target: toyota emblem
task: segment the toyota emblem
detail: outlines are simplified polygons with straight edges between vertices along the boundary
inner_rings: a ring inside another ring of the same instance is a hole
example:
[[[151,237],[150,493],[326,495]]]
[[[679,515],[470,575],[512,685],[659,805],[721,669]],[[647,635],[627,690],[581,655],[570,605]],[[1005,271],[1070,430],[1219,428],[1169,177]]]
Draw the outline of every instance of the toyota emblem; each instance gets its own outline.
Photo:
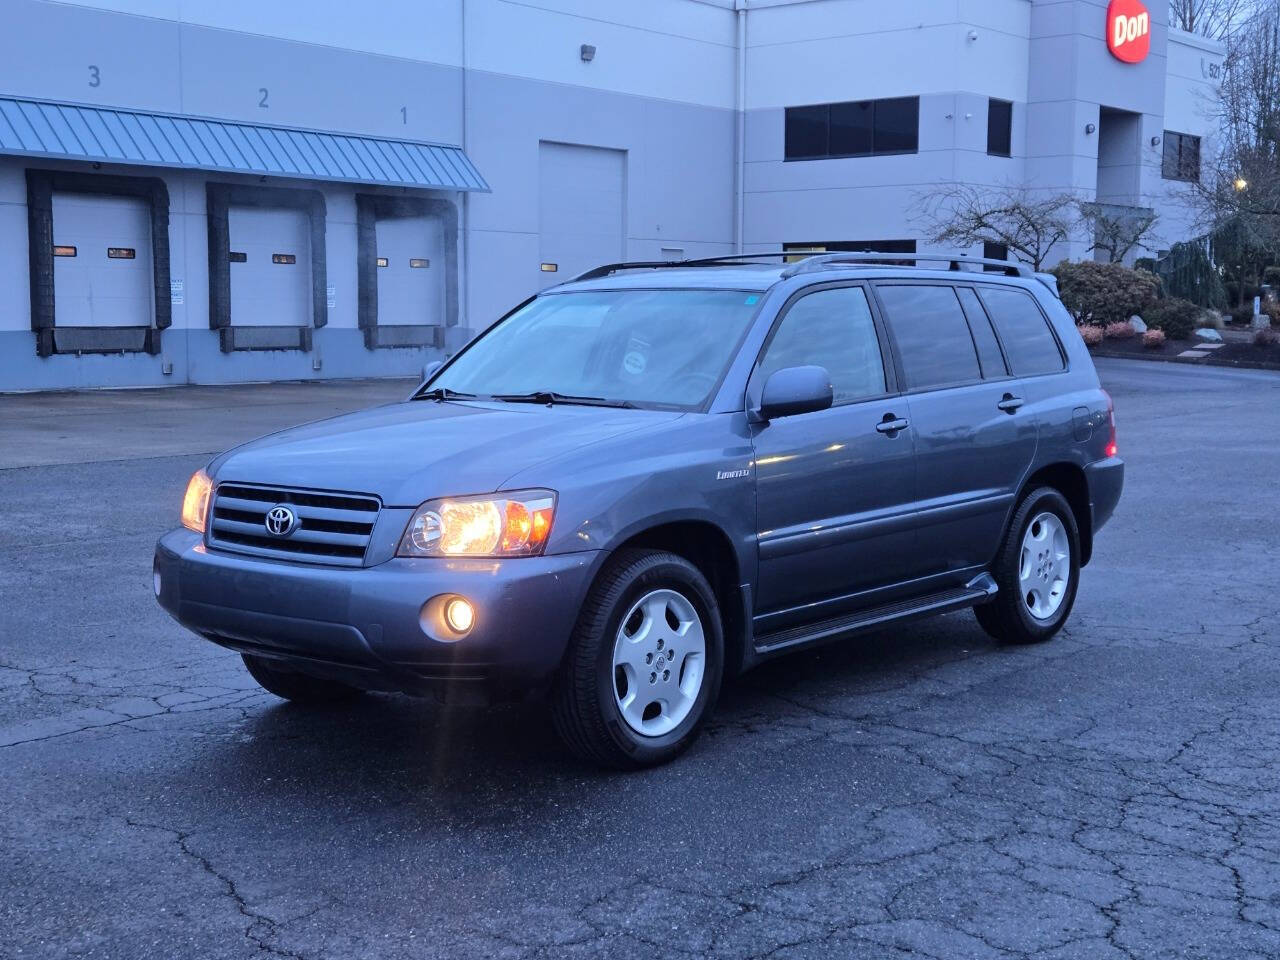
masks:
[[[276,537],[287,537],[295,530],[298,524],[298,517],[290,507],[283,505],[278,505],[271,508],[267,513],[264,519],[264,525],[268,533]]]

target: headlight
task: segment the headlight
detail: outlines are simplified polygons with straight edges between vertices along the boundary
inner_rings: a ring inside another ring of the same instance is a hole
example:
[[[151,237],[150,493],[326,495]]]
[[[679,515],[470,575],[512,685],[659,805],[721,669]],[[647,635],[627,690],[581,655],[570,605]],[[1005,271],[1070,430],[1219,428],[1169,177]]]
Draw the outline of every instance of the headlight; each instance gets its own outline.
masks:
[[[508,494],[438,499],[426,502],[419,507],[407,527],[398,551],[398,556],[526,556],[541,553],[550,532],[555,506],[555,493],[547,490],[526,490]]]
[[[208,474],[202,469],[193,474],[188,484],[183,501],[181,515],[181,522],[183,526],[195,532],[203,534],[206,530],[207,516],[212,483]]]

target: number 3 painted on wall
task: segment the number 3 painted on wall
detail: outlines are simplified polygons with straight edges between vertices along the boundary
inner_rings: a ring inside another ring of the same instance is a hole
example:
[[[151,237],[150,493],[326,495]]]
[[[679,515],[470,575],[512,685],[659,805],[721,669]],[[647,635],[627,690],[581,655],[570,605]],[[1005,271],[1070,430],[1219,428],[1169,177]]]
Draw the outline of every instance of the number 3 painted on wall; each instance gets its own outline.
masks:
[[[90,74],[89,85],[91,87],[96,87],[100,86],[100,74],[99,67],[95,65],[89,65],[88,69]]]

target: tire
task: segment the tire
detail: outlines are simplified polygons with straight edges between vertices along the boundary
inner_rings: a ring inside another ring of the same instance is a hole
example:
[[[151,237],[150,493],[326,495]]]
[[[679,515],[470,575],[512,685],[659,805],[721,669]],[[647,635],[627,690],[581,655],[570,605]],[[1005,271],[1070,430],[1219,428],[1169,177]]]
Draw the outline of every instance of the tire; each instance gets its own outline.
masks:
[[[594,764],[623,769],[637,769],[669,762],[691,746],[717,699],[723,674],[724,646],[722,622],[714,593],[703,574],[686,559],[661,550],[623,550],[609,560],[585,600],[551,696],[552,718],[558,734],[573,753]],[[702,636],[701,660],[697,651],[697,630]]]
[[[335,681],[315,677],[277,667],[265,658],[243,653],[242,658],[248,671],[259,685],[269,692],[283,699],[302,705],[314,706],[339,704],[349,702],[361,696],[364,691]]]
[[[1057,633],[1070,615],[1078,589],[1080,548],[1079,534],[1073,511],[1061,493],[1050,487],[1038,487],[1026,495],[1014,513],[992,569],[999,590],[992,601],[974,608],[978,622],[989,635],[1003,643],[1026,644],[1046,641]],[[1068,555],[1064,562],[1058,557],[1064,544]]]

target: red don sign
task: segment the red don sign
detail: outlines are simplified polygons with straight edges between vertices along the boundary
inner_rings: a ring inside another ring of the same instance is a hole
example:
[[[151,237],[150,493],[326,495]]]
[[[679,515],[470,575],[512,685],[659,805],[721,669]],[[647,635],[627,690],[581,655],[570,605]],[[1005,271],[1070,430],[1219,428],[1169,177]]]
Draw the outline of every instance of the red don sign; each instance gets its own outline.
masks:
[[[1111,0],[1106,15],[1107,42],[1109,51],[1118,59],[1127,63],[1139,63],[1148,56],[1150,48],[1151,17],[1149,12],[1140,0]]]

